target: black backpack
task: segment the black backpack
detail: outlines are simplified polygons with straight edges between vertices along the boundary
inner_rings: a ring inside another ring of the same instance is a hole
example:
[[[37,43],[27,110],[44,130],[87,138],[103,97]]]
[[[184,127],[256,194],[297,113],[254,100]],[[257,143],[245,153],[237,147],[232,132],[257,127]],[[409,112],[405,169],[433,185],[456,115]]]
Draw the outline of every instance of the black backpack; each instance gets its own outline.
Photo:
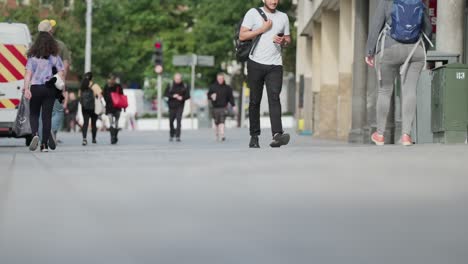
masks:
[[[258,35],[255,39],[251,40],[241,41],[239,40],[240,32],[240,31],[244,18],[242,18],[238,24],[236,29],[235,36],[236,53],[236,57],[239,62],[244,62],[248,60],[251,53],[252,54],[253,53],[262,35]],[[255,8],[266,22],[268,19],[266,15],[262,9],[260,8]]]
[[[84,110],[94,110],[95,106],[94,94],[92,90],[92,89],[89,88],[81,92],[81,98],[80,102]]]

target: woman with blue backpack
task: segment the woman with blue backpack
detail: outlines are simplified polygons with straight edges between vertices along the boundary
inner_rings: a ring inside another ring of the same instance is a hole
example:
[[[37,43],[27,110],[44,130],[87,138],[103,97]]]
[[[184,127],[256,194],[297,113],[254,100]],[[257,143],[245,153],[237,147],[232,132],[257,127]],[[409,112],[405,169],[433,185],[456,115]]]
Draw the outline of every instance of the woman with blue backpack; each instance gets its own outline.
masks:
[[[380,0],[373,18],[366,49],[367,55],[365,60],[368,65],[376,68],[378,80],[377,123],[377,131],[372,134],[371,140],[377,145],[381,146],[385,144],[384,136],[391,99],[394,87],[394,81],[397,76],[401,77],[402,107],[402,136],[400,141],[403,146],[411,146],[413,142],[410,136],[416,110],[416,89],[420,74],[426,63],[426,55],[427,47],[431,44],[432,26],[423,0]]]

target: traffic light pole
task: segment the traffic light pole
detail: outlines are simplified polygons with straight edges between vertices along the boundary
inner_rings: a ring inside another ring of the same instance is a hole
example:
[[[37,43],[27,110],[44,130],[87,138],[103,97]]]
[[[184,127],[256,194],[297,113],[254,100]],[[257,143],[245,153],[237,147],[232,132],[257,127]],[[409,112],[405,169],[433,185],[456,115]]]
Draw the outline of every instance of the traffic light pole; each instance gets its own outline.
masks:
[[[195,77],[197,61],[197,56],[196,54],[192,54],[191,80],[190,93],[191,98],[190,101],[190,110],[191,126],[192,130],[194,129],[194,125],[193,106],[193,94],[192,94],[195,87]]]
[[[162,78],[161,74],[158,74],[157,79],[157,91],[158,101],[157,109],[158,125],[158,129],[161,130],[162,126],[162,104],[163,106],[162,99]]]

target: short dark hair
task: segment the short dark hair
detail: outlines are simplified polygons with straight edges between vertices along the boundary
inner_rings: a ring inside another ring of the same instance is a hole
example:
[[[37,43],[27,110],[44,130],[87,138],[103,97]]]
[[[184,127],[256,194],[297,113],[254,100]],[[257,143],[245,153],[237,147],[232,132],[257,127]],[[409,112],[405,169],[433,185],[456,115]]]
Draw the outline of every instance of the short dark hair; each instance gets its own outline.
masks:
[[[46,32],[39,32],[39,33],[36,39],[31,47],[28,52],[28,57],[33,57],[46,59],[50,57],[48,56],[54,55],[52,56],[57,56],[59,51],[58,43],[57,42],[50,33]]]

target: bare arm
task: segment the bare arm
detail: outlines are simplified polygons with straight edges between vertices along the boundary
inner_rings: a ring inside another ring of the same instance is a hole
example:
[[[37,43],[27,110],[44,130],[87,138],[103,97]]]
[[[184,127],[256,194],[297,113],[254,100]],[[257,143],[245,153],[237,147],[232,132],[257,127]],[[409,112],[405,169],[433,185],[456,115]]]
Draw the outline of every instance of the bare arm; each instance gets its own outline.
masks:
[[[24,79],[24,85],[23,90],[27,99],[30,99],[32,96],[30,90],[30,85],[32,76],[32,72],[30,70],[26,70],[26,71]]]
[[[68,60],[64,60],[63,62],[64,70],[63,68],[64,73],[63,75],[64,79],[63,80],[65,81],[68,74],[70,68],[70,64]]]

